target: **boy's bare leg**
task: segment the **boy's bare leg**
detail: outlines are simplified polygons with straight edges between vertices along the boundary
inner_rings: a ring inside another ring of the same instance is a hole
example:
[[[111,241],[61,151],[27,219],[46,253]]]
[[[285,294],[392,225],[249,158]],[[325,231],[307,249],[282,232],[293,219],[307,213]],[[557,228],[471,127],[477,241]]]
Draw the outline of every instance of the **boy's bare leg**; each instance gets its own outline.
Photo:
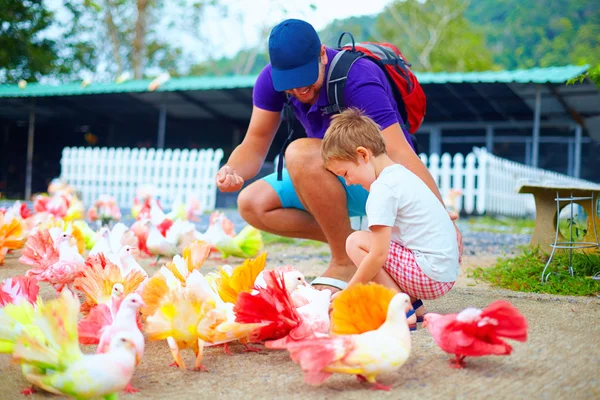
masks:
[[[356,266],[358,267],[370,250],[371,246],[372,234],[367,231],[356,231],[350,235],[347,241],[346,249],[350,257]],[[397,292],[405,292],[382,267],[380,270],[373,280],[373,281]],[[416,312],[407,319],[407,323],[412,324],[416,323]],[[409,296],[412,304],[416,299]]]

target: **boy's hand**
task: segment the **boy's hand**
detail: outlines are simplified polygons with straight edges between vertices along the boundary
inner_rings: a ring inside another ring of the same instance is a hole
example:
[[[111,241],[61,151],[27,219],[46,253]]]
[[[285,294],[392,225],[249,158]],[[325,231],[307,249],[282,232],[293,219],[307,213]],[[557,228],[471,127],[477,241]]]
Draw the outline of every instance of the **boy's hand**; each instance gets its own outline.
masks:
[[[463,244],[462,235],[458,227],[454,221],[458,220],[459,216],[459,215],[453,212],[449,211],[448,212],[450,217],[454,224],[457,236],[457,240],[459,249],[459,263],[462,262],[462,256],[464,247]]]
[[[342,291],[341,289],[340,291],[338,291],[331,296],[331,301],[333,302],[334,299],[338,296],[339,296]]]
[[[220,191],[225,192],[232,192],[239,191],[242,187],[244,183],[244,179],[237,174],[231,167],[225,165],[217,172],[216,177],[216,184]]]

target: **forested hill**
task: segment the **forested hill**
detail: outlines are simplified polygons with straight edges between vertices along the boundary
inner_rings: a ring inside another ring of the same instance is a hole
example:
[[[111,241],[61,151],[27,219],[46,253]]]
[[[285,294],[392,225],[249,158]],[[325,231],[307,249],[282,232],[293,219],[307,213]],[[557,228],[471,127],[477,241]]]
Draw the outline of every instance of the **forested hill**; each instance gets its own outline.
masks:
[[[319,33],[323,43],[335,47],[340,33],[344,31],[351,32],[358,41],[392,41],[399,46],[417,70],[467,71],[472,70],[526,68],[588,63],[594,65],[600,63],[600,9],[597,0],[559,1],[543,0],[528,2],[516,0],[474,0],[441,31],[442,38],[431,54],[422,54],[428,40],[429,28],[438,26],[444,10],[427,8],[415,0],[408,0],[394,4],[395,14],[386,9],[381,15],[354,17],[334,21]],[[231,74],[233,65],[239,64],[248,52],[242,52],[232,59],[217,60],[219,74]],[[259,72],[268,58],[265,45],[254,64],[245,71],[253,75]],[[461,4],[466,4],[465,0],[451,0],[442,2],[451,6],[450,10],[460,9]],[[208,68],[201,72],[214,73]]]

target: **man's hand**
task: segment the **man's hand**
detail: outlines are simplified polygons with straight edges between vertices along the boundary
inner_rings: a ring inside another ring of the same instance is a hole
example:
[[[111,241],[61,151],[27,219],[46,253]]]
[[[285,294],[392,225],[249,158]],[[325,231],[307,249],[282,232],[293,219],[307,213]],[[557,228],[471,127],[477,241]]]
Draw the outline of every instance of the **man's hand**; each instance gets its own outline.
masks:
[[[464,247],[463,244],[462,235],[458,227],[454,221],[458,220],[459,216],[459,215],[453,212],[449,211],[449,215],[454,224],[457,236],[457,240],[459,249],[459,263],[462,262],[462,256]]]
[[[219,190],[223,192],[232,192],[239,191],[242,187],[244,183],[244,179],[238,175],[231,167],[225,165],[217,172],[216,177],[216,183]]]

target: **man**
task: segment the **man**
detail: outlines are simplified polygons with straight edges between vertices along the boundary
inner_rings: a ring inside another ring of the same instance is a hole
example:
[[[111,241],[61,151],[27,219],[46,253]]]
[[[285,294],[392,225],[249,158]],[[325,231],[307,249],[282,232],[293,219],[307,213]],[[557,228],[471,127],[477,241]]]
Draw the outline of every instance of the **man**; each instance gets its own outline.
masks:
[[[313,27],[305,21],[289,19],[274,27],[269,38],[269,52],[271,63],[264,68],[256,82],[253,94],[253,110],[247,133],[243,141],[232,153],[227,163],[218,172],[216,177],[217,187],[224,192],[239,191],[245,182],[258,173],[280,124],[282,109],[289,94],[295,115],[305,128],[308,137],[293,141],[285,152],[286,168],[282,181],[278,181],[275,173],[249,185],[238,196],[238,210],[246,222],[259,229],[283,236],[311,239],[328,243],[331,250],[331,262],[323,275],[313,281],[314,285],[326,286],[333,291],[343,289],[356,270],[345,249],[346,239],[352,233],[349,216],[365,216],[365,205],[368,192],[359,186],[346,186],[345,182],[323,168],[320,152],[321,141],[331,119],[321,110],[328,105],[326,82],[329,64],[337,52],[323,45]],[[426,167],[414,151],[409,133],[402,130],[403,123],[389,83],[383,71],[373,62],[360,58],[350,69],[345,90],[346,106],[359,108],[381,127],[389,157],[415,173],[442,202],[437,186]],[[457,228],[457,238],[462,251],[462,239]]]

